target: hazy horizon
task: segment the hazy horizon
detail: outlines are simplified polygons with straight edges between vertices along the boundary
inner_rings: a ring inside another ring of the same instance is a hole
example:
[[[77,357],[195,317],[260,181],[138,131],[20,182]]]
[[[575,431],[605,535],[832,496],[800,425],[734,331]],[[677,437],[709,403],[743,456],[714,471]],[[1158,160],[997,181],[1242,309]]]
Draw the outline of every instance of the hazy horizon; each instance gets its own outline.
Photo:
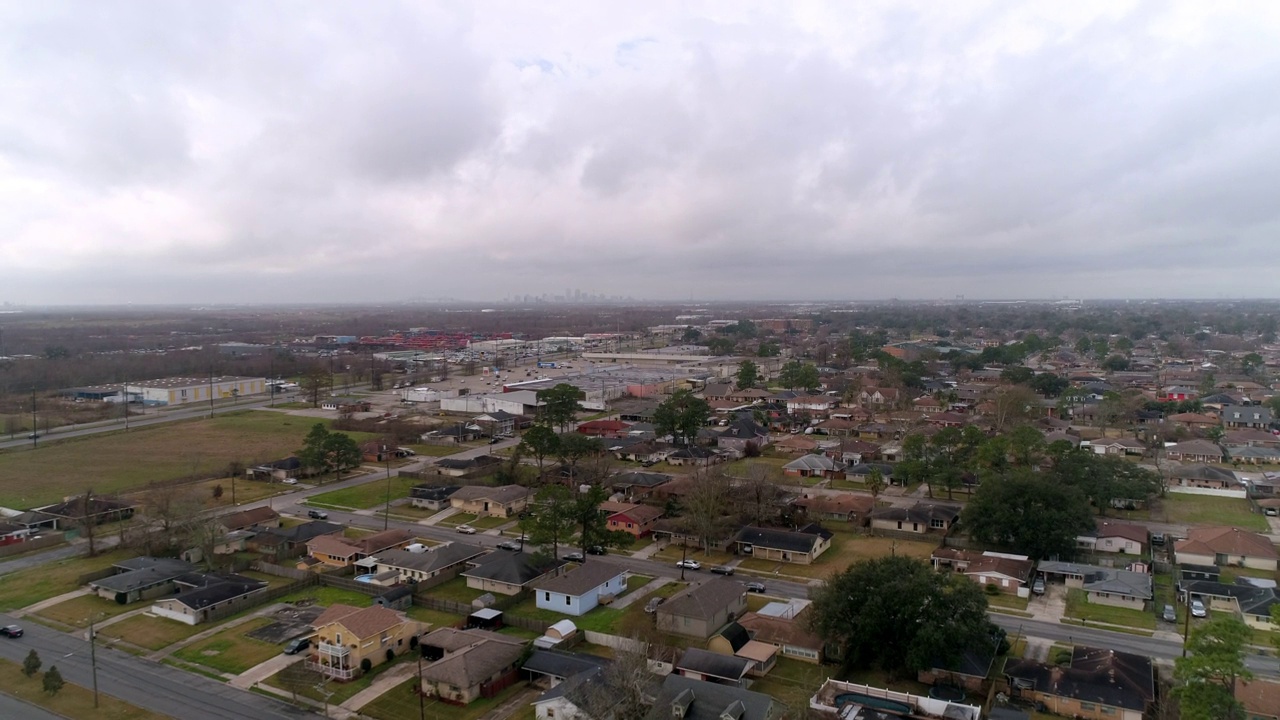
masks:
[[[0,84],[0,301],[23,306],[354,305],[432,302],[499,303],[502,298],[583,293],[673,304],[1053,299],[1243,300],[1280,295],[1277,204],[1280,101],[1271,87],[1280,53],[1280,5],[1166,3],[649,3],[641,5],[483,3],[49,3],[0,5]]]

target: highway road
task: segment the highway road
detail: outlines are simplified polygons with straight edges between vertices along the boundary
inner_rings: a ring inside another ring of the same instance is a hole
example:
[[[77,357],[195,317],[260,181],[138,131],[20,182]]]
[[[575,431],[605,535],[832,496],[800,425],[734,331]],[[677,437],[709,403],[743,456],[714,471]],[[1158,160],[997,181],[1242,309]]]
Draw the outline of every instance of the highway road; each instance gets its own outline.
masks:
[[[246,718],[269,720],[315,717],[314,713],[259,694],[240,690],[203,676],[99,646],[97,650],[97,674],[100,691],[143,708],[184,720],[242,720]],[[0,614],[0,624],[21,624],[25,631],[23,638],[0,641],[0,656],[19,664],[32,647],[38,652],[45,668],[56,664],[66,681],[89,689],[93,686],[89,647],[85,640],[32,623],[19,623],[10,616]],[[16,714],[2,717],[36,717],[31,714]]]

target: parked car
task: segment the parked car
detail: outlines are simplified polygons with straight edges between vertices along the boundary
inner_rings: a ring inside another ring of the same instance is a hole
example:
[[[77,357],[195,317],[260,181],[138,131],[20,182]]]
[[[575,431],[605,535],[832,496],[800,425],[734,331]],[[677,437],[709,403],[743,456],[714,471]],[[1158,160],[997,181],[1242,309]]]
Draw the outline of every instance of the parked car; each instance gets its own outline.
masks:
[[[570,561],[579,562],[584,562],[586,557],[580,552],[572,552],[564,555],[563,559]]]
[[[1267,507],[1263,509],[1263,514],[1267,516],[1280,516],[1280,508],[1272,507]]]
[[[1197,599],[1192,599],[1190,606],[1190,611],[1192,616],[1196,618],[1203,618],[1207,617],[1207,609],[1201,600]]]
[[[1150,540],[1152,545],[1164,545],[1166,541],[1166,536],[1162,533],[1152,533]]]
[[[1037,595],[1044,595],[1046,591],[1046,584],[1043,577],[1036,577],[1031,588],[1032,592]]]
[[[700,570],[701,566],[699,562],[694,560],[683,560],[676,562],[676,567],[691,570]]]
[[[594,545],[587,548],[586,553],[589,555],[602,556],[607,555],[608,550],[604,547],[599,545]]]
[[[721,575],[730,576],[734,574],[734,567],[720,565],[712,567],[709,571],[712,573]]]
[[[490,445],[498,444],[503,441],[500,439],[502,438],[494,437],[489,442]]]
[[[1175,608],[1172,604],[1165,604],[1162,612],[1161,619],[1166,622],[1172,623],[1176,623],[1177,620]]]
[[[300,637],[291,641],[285,646],[284,653],[288,655],[294,655],[310,646],[310,637]]]
[[[658,607],[665,602],[665,598],[658,596],[660,597],[654,597],[649,600],[644,608],[644,612],[647,614],[651,614],[655,613]]]
[[[512,551],[518,551],[522,548],[519,542],[511,540],[500,542],[496,547],[500,549]]]
[[[284,484],[295,485],[299,482],[296,478],[287,478],[282,481]]]
[[[763,583],[753,581],[745,583],[746,588],[748,592],[759,593],[764,593],[766,589]]]
[[[18,638],[23,636],[24,632],[20,626],[14,625],[7,625],[9,626],[0,627],[0,635],[11,638]]]
[[[308,517],[314,519],[325,520],[329,518],[327,512],[316,510],[308,510]]]
[[[456,532],[471,535],[476,534],[476,529],[469,525],[465,524],[461,524],[456,527]]]

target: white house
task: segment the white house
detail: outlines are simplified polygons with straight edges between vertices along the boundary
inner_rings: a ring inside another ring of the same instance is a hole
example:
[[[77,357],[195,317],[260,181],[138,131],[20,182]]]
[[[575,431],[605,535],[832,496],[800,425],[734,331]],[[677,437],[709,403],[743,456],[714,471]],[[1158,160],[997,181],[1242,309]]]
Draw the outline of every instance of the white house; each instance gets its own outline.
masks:
[[[544,580],[534,585],[537,608],[551,610],[573,616],[581,616],[602,603],[606,604],[625,590],[624,569],[609,562],[592,559],[576,569],[560,576]]]

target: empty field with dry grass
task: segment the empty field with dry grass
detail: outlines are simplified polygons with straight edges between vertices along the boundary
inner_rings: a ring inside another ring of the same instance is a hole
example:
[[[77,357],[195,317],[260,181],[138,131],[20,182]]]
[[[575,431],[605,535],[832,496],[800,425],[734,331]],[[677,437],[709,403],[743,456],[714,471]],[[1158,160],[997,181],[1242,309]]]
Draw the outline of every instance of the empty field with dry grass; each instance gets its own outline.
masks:
[[[25,449],[0,452],[0,506],[23,509],[53,503],[91,487],[96,493],[117,493],[138,489],[152,482],[187,477],[213,477],[221,474],[233,460],[248,465],[271,461],[295,453],[317,419],[267,411],[246,411],[197,420],[176,422],[49,443],[34,450]],[[364,433],[349,433],[358,440],[364,440]]]

